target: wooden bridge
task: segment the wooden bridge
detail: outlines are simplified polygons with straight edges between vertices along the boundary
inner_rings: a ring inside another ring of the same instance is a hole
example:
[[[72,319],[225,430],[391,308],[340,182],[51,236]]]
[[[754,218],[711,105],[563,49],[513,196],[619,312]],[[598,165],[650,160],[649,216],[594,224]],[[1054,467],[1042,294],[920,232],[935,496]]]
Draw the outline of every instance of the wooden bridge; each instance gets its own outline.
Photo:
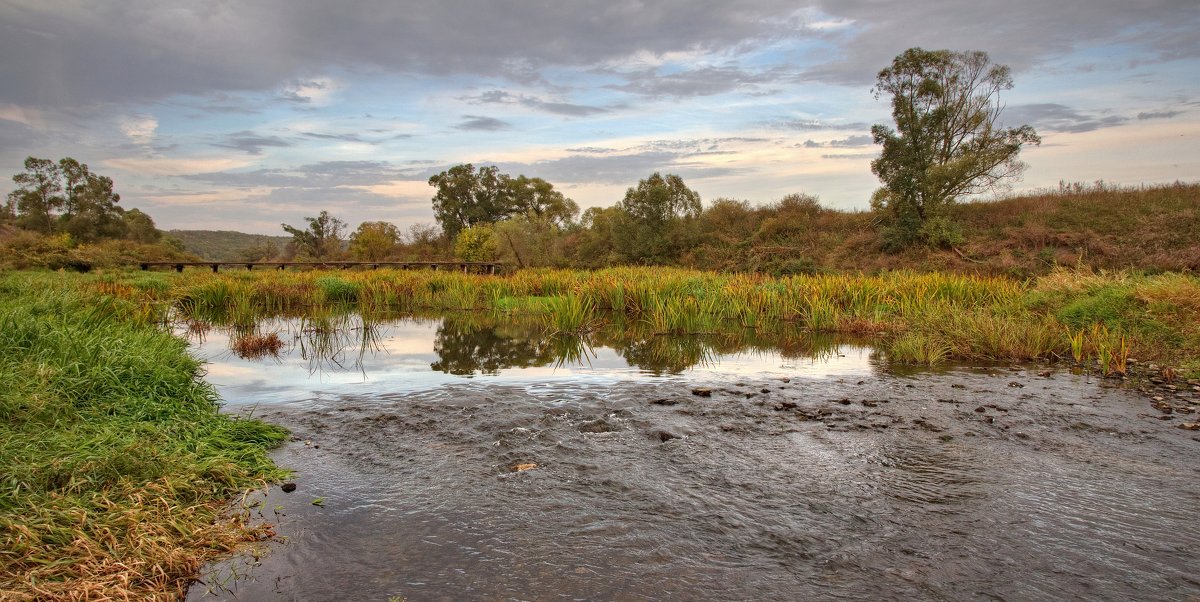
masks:
[[[213,273],[218,273],[220,266],[236,268],[243,267],[248,270],[252,270],[256,267],[283,270],[289,267],[304,267],[312,269],[348,269],[356,267],[373,270],[383,267],[407,270],[414,269],[426,269],[450,271],[461,271],[467,273],[498,274],[504,271],[504,264],[497,262],[455,262],[433,261],[274,261],[245,262],[241,261],[158,261],[156,262],[141,262],[140,266],[143,271],[156,267],[171,267],[177,272],[183,272],[185,267],[209,267]]]

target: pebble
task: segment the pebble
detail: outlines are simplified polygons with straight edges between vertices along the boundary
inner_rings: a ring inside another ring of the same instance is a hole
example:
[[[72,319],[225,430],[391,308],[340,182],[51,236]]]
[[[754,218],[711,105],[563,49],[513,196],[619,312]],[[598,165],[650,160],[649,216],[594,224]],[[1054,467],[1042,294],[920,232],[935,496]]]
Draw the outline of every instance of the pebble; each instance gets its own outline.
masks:
[[[286,493],[290,493],[296,491],[297,487],[296,483],[291,482],[281,484],[281,490]]]
[[[692,388],[692,394],[701,397],[712,397],[712,390],[709,388]]]

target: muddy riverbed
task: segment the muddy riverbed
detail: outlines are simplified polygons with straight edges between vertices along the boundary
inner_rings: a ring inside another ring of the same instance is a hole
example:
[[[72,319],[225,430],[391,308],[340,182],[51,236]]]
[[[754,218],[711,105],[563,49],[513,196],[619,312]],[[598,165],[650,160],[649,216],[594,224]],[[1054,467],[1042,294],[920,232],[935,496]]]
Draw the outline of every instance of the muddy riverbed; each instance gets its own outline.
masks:
[[[275,486],[253,499],[255,516],[273,524],[280,537],[251,553],[208,567],[188,600],[801,600],[805,599],[1184,600],[1200,598],[1200,433],[1177,428],[1178,419],[1162,420],[1142,396],[1084,375],[1037,367],[970,367],[905,375],[887,371],[861,347],[835,347],[819,361],[757,353],[755,363],[713,353],[704,367],[672,371],[606,370],[602,351],[589,367],[540,373],[534,364],[431,381],[418,370],[360,385],[331,386],[339,378],[310,371],[309,382],[295,377],[273,389],[216,360],[212,370],[236,412],[248,412],[292,429],[294,439],[275,453],[276,462],[296,470],[292,493]],[[260,364],[264,374],[288,365],[282,360]]]

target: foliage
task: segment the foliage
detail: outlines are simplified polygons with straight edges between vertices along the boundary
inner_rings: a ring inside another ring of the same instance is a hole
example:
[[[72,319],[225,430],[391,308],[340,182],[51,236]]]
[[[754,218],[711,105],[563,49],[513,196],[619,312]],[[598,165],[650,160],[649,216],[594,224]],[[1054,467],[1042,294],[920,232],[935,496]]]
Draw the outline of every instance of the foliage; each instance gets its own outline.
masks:
[[[435,217],[443,232],[451,239],[456,239],[462,230],[477,224],[493,223],[504,219],[512,213],[514,209],[509,176],[500,173],[496,166],[481,167],[477,173],[473,164],[460,164],[431,177],[428,184],[437,189],[432,201]]]
[[[284,230],[292,235],[294,245],[304,254],[314,259],[328,259],[333,258],[341,252],[342,237],[345,229],[345,223],[324,210],[316,217],[305,217],[308,227],[302,230],[286,224],[281,224]]]
[[[189,230],[171,230],[167,233],[182,242],[186,250],[208,260],[223,261],[251,261],[277,257],[283,247],[293,241],[293,237],[260,235],[229,231]]]
[[[615,245],[626,261],[634,263],[655,264],[667,263],[689,246],[693,238],[694,222],[701,212],[701,202],[699,194],[688,188],[679,176],[671,174],[664,176],[656,172],[649,177],[640,181],[637,187],[628,189],[618,208],[623,214],[620,227],[615,230]]]
[[[460,260],[473,262],[492,261],[497,257],[497,244],[494,229],[488,224],[478,224],[460,231],[455,242],[455,254]]]
[[[454,239],[463,228],[485,223],[495,223],[518,216],[528,216],[531,220],[548,222],[559,228],[569,227],[579,210],[575,202],[567,198],[550,183],[540,178],[530,178],[523,175],[513,178],[500,172],[496,166],[481,167],[477,172],[472,164],[459,164],[430,178],[429,184],[437,189],[432,201],[437,222],[449,238]]]
[[[954,245],[957,238],[945,223],[929,228],[928,221],[937,218],[946,219],[946,207],[961,197],[983,192],[1019,175],[1025,166],[1017,158],[1022,146],[1041,143],[1032,126],[1000,127],[1000,93],[1013,87],[1009,68],[992,64],[986,52],[958,52],[912,48],[895,58],[892,64],[878,73],[874,96],[890,95],[896,130],[881,124],[871,128],[875,143],[883,145],[881,156],[872,162],[872,170],[885,186],[871,198],[873,207],[889,216],[892,233],[885,242],[892,248],[907,246],[919,241],[934,247]]]
[[[563,267],[566,262],[562,247],[562,232],[558,225],[548,217],[527,214],[497,223],[494,228],[499,260],[520,268],[533,267]]]
[[[400,234],[397,227],[387,222],[379,221],[370,221],[361,223],[355,233],[351,235],[349,250],[356,258],[373,261],[382,260],[390,256],[400,241]]]
[[[511,209],[510,216],[515,217],[526,216],[531,222],[542,222],[559,229],[566,228],[572,225],[574,218],[580,211],[574,200],[567,198],[550,183],[540,178],[531,178],[521,175],[516,178],[508,180],[508,185],[511,196]]]
[[[8,195],[5,213],[13,216],[22,228],[45,234],[66,232],[77,242],[88,242],[125,237],[130,223],[123,215],[125,211],[118,206],[121,197],[113,191],[113,179],[91,172],[87,165],[68,157],[55,162],[30,156],[24,162],[25,172],[12,176],[17,188]],[[144,229],[138,232],[139,242],[150,242]],[[137,216],[134,220],[135,225],[145,226]],[[152,220],[148,226],[153,229]]]

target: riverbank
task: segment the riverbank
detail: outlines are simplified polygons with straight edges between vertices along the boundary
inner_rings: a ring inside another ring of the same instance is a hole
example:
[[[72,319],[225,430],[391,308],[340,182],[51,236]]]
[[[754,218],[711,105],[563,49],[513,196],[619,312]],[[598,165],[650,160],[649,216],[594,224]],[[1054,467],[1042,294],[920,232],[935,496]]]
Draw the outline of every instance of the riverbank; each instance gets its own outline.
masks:
[[[8,600],[175,599],[181,596],[202,564],[215,556],[229,552],[243,541],[266,535],[264,528],[247,529],[240,517],[222,517],[229,501],[244,490],[284,475],[268,458],[266,450],[284,440],[285,430],[254,420],[220,415],[216,390],[201,380],[201,364],[188,355],[185,343],[157,327],[138,304],[111,297],[87,297],[66,274],[0,274],[0,446],[0,598]]]

